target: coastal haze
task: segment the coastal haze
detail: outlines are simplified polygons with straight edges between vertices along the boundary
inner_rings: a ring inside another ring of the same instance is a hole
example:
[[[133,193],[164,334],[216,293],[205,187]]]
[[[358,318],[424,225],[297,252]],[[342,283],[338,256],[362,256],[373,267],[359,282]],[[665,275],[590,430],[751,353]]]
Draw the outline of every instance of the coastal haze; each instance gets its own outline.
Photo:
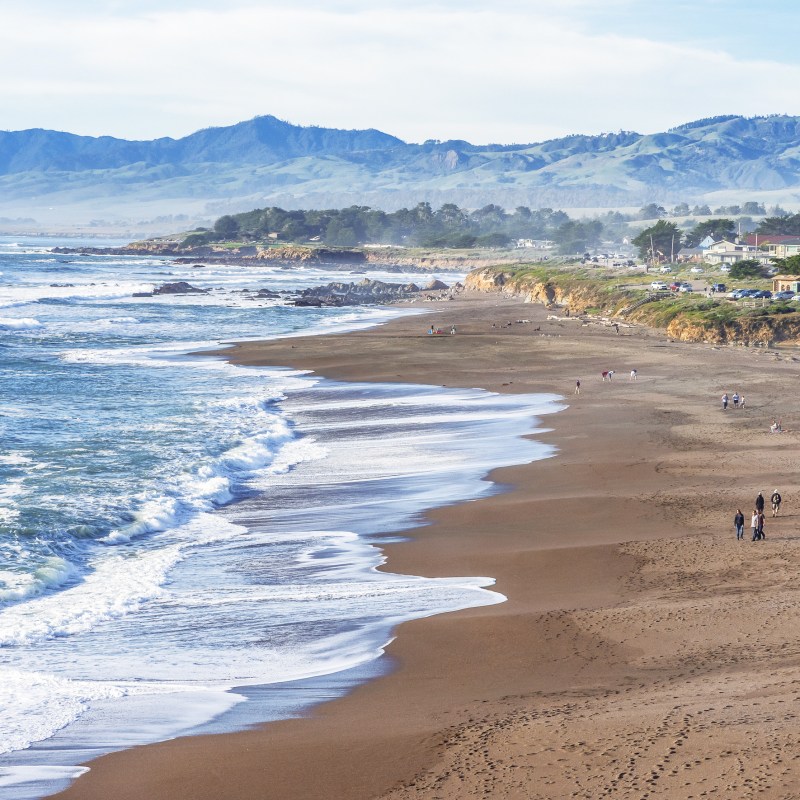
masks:
[[[800,199],[800,116],[747,117],[727,116],[683,124],[662,133],[645,135],[631,132],[571,136],[532,144],[475,145],[463,140],[430,140],[415,145],[378,130],[344,130],[293,125],[269,115],[226,127],[204,129],[183,138],[134,141],[39,130],[0,133],[0,231],[80,230],[102,234],[128,232],[133,238],[211,225],[218,216],[268,206],[294,208],[338,208],[355,205],[391,210],[415,206],[422,198],[436,206],[448,203],[475,208],[490,201],[509,209],[518,206],[575,209],[637,208],[653,201],[668,206],[682,202],[719,204],[747,199],[794,208]]]

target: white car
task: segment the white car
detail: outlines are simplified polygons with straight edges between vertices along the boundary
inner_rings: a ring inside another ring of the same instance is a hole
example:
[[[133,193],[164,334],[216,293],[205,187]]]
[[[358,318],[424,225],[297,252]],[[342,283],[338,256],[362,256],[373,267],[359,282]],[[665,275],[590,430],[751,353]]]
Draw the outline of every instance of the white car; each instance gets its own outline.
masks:
[[[703,272],[703,268],[696,266],[690,269],[690,272],[695,274],[699,274]]]
[[[652,282],[650,286],[652,290],[657,291],[667,291],[668,287],[666,283],[662,281],[656,281],[658,280]]]
[[[665,265],[660,267],[660,272],[663,273],[671,273],[672,271],[672,267],[670,266]]]
[[[719,271],[725,273],[729,273],[731,269],[729,265],[724,265],[720,266]]]

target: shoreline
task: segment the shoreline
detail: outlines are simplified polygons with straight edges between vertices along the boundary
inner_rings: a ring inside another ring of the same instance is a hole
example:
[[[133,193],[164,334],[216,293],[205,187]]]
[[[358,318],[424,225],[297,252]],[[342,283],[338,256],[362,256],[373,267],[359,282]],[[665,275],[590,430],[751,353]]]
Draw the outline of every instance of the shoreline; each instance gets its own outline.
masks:
[[[561,393],[571,407],[546,419],[551,431],[536,438],[559,448],[556,458],[493,471],[491,479],[512,490],[431,512],[407,542],[383,545],[388,570],[423,575],[491,575],[508,602],[403,623],[387,652],[397,668],[342,698],[316,708],[310,718],[273,723],[249,732],[175,740],[112,754],[92,763],[90,772],[58,798],[95,798],[334,798],[510,796],[551,798],[606,795],[638,797],[658,782],[659,796],[688,798],[687,785],[734,790],[728,757],[710,758],[713,747],[692,724],[696,717],[732,726],[738,741],[756,725],[715,704],[720,685],[754,689],[754,665],[739,645],[744,637],[757,653],[756,663],[791,673],[799,659],[777,646],[758,620],[723,619],[731,583],[740,603],[775,598],[776,580],[756,568],[751,542],[737,547],[728,523],[729,505],[779,484],[786,499],[797,494],[797,475],[776,474],[774,457],[787,466],[797,449],[794,433],[768,439],[761,422],[774,411],[763,395],[780,396],[783,420],[800,419],[798,404],[786,391],[798,373],[789,356],[671,343],[658,331],[584,329],[577,321],[547,320],[545,309],[500,297],[472,297],[436,310],[436,316],[403,317],[370,331],[248,344],[220,353],[241,363],[309,368],[331,379],[416,382],[504,391]],[[799,552],[789,516],[768,527],[769,562],[785,580]],[[756,738],[749,745],[749,765],[777,791],[800,780],[799,767],[776,778],[766,743],[760,750]],[[715,397],[737,387],[749,397],[747,414],[722,416]],[[446,314],[458,325],[458,336],[425,337],[425,324]],[[780,373],[762,391],[745,380],[754,368]],[[746,457],[738,472],[719,486],[718,471],[743,452]],[[601,382],[599,372],[610,367],[618,372],[613,384]],[[667,788],[676,746],[683,762]],[[790,625],[796,598],[781,596]],[[569,398],[577,376],[584,383],[580,398]],[[691,537],[692,547],[674,547],[676,537]],[[780,730],[790,735],[791,719],[787,710]],[[661,736],[681,743],[659,750]],[[737,659],[712,656],[734,648]],[[640,377],[630,382],[626,371],[636,366]],[[779,686],[791,694],[791,674]],[[781,697],[773,679],[770,698]]]

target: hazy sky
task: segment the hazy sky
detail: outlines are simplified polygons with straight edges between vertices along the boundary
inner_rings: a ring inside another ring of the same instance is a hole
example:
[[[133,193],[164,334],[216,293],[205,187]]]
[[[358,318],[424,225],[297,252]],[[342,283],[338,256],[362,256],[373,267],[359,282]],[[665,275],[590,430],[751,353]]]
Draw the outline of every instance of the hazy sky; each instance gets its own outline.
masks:
[[[800,19],[793,0],[672,0],[438,0],[226,0],[3,0],[0,15],[0,129],[49,128],[83,134],[145,139],[182,136],[204,127],[226,125],[268,113],[297,124],[344,128],[376,128],[408,140],[463,138],[476,143],[532,142],[567,134],[631,130],[653,132],[699,118],[723,114],[800,113],[800,51],[794,38]]]

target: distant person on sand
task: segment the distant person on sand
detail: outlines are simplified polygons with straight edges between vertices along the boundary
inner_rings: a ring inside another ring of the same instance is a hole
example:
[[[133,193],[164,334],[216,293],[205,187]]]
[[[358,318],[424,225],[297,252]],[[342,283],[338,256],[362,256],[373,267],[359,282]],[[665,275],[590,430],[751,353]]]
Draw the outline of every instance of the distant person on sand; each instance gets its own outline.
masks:
[[[732,399],[733,406],[734,408],[738,408],[740,398],[738,394],[739,393],[734,392]]]
[[[765,501],[762,493],[759,492],[755,500],[755,508],[756,512],[761,513],[764,511]]]
[[[630,380],[636,381],[637,377],[637,369],[632,369],[630,373]]]
[[[455,335],[456,333],[456,326],[453,324],[451,327],[450,333],[451,335]]]
[[[772,512],[772,516],[774,517],[778,516],[782,499],[780,494],[776,488],[771,497]]]
[[[755,541],[758,537],[758,533],[759,515],[757,510],[754,510],[751,519],[752,537],[751,541]]]
[[[724,393],[721,399],[722,401],[722,407],[724,411],[727,410],[728,403],[729,399],[727,393]]]
[[[618,323],[614,323],[613,326],[617,335],[619,335],[619,325]]]
[[[578,378],[578,380],[576,380],[575,393],[576,395],[580,395],[581,387],[581,382]]]
[[[736,540],[743,540],[743,535],[745,519],[743,514],[741,510],[738,508],[734,517],[734,524],[736,535]]]
[[[745,399],[743,395],[741,395],[740,398],[740,408],[743,409],[744,409],[745,405]]]
[[[758,515],[757,534],[757,538],[761,540],[765,539],[764,528],[765,520],[765,516],[761,511]]]
[[[428,332],[429,335],[433,335],[435,331],[434,327],[432,324]]]
[[[781,420],[775,421],[777,420],[773,419],[770,428],[770,433],[778,433],[782,432],[782,427]]]

